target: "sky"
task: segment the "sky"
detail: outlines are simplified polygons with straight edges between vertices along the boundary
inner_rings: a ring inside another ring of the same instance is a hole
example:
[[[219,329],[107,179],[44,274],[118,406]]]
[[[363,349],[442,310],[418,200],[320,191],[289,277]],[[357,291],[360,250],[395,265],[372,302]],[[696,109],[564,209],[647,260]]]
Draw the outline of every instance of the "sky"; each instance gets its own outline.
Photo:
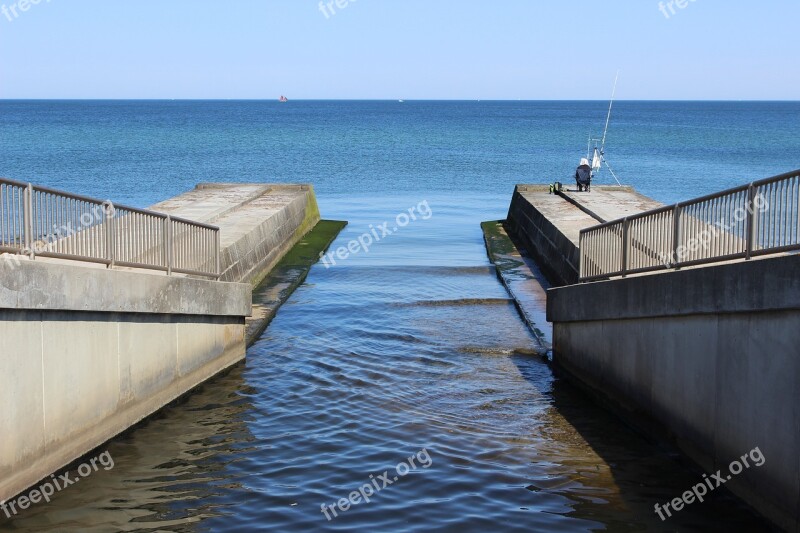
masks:
[[[799,0],[675,0],[662,3],[649,0],[337,0],[292,0],[38,0],[0,0],[0,98],[91,99],[273,99],[283,94],[292,99],[444,99],[607,100],[617,70],[621,71],[617,98],[645,100],[800,100],[800,41],[793,32],[800,15]]]

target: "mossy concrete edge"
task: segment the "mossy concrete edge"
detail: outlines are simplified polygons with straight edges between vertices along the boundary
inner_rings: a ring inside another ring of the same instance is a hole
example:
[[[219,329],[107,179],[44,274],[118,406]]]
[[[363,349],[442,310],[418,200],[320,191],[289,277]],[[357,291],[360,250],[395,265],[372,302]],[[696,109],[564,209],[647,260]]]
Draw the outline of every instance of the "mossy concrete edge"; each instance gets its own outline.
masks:
[[[258,340],[275,316],[279,309],[305,280],[312,267],[318,262],[321,255],[325,253],[333,242],[348,223],[343,221],[320,220],[311,230],[306,232],[272,269],[265,275],[261,282],[253,291],[253,316],[247,319],[246,334],[246,341],[248,348]]]

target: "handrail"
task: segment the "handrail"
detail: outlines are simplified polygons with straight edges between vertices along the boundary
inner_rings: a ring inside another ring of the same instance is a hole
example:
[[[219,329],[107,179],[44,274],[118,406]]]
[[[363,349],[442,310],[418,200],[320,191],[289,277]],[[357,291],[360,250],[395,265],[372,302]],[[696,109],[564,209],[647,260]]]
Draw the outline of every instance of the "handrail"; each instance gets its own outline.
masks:
[[[13,253],[34,259],[38,256],[104,264],[111,268],[118,266],[163,271],[169,275],[177,273],[220,279],[221,272],[219,227],[148,210],[123,205],[0,177],[0,253]]]
[[[662,207],[581,230],[580,235],[580,282],[608,279],[613,277],[713,263],[800,250],[800,169],[672,205]]]

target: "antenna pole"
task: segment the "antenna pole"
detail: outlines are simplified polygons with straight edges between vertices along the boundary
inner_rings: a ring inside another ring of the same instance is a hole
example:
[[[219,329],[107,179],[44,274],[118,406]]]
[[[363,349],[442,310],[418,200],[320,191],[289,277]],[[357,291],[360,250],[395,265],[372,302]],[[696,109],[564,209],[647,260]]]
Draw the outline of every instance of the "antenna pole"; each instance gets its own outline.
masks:
[[[601,145],[601,155],[604,154],[604,149],[612,111],[619,75],[619,71],[618,69],[616,76],[613,89],[606,122]]]

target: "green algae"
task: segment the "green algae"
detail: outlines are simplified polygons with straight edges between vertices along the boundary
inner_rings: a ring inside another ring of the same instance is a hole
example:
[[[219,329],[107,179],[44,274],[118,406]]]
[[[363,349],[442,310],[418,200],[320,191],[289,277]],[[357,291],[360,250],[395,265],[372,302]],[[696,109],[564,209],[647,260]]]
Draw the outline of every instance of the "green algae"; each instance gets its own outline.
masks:
[[[253,292],[253,316],[247,322],[247,345],[252,345],[266,329],[280,307],[305,280],[309,272],[347,224],[348,222],[321,220],[298,241],[263,279]],[[315,200],[307,215],[307,220],[313,220],[313,207],[317,207]]]

